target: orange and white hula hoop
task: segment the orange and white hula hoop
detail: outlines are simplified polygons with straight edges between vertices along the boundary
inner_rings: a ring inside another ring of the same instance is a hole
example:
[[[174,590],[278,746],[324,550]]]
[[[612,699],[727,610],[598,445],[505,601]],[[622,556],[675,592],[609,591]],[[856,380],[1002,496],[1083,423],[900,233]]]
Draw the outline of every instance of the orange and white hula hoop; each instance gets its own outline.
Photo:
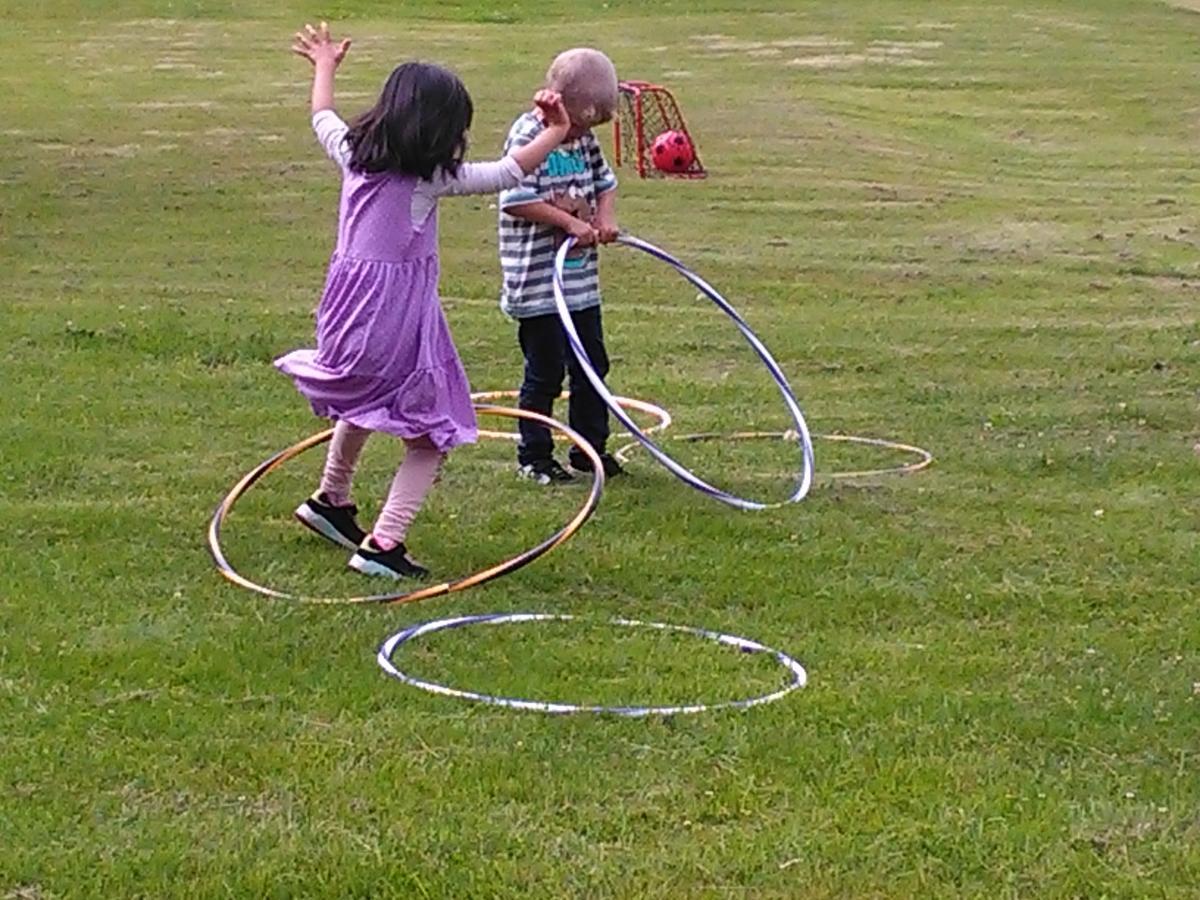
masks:
[[[661,407],[649,402],[627,397],[614,397],[618,404],[624,409],[654,416],[657,420],[654,424],[644,429],[644,433],[651,434],[663,431],[671,425],[673,420],[669,412]],[[488,402],[501,399],[511,399],[519,397],[519,390],[500,390],[472,393],[471,398],[475,403]],[[480,437],[487,438],[519,440],[520,435],[515,432],[507,432],[481,429],[478,433]],[[558,399],[566,399],[570,397],[570,391],[565,391],[560,394]],[[627,431],[614,436],[620,438],[631,436]]]
[[[208,529],[208,546],[219,571],[226,579],[244,588],[269,597],[307,604],[397,604],[419,601],[465,590],[518,570],[566,541],[577,532],[597,508],[604,486],[603,464],[597,453],[587,441],[566,425],[534,412],[476,403],[476,413],[531,420],[565,435],[592,463],[592,486],[582,507],[566,525],[537,545],[515,556],[473,574],[407,591],[341,598],[313,597],[293,594],[261,585],[239,574],[227,560],[220,543],[222,525],[240,498],[267,474],[308,450],[330,440],[333,429],[322,431],[270,457],[241,478],[216,508]]]
[[[918,458],[912,462],[895,467],[834,472],[816,472],[818,479],[841,480],[912,474],[931,465],[934,459],[932,452],[916,446],[876,438],[854,435],[813,433],[812,440],[851,443],[879,447],[912,454]],[[765,440],[780,440],[799,443],[800,438],[796,431],[778,432],[737,432],[724,434],[715,432],[678,435],[673,439],[684,442],[699,442]],[[620,463],[628,462],[630,453],[643,445],[635,441],[621,447],[613,454]]]

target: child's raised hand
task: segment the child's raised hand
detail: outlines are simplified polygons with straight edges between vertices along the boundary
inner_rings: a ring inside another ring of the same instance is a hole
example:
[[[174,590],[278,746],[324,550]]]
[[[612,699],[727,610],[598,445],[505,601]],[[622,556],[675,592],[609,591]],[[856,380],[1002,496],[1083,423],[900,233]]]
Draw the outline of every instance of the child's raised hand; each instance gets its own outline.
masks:
[[[327,23],[321,22],[318,29],[306,24],[304,30],[296,33],[292,48],[293,52],[308,59],[314,66],[323,62],[330,63],[335,67],[339,65],[350,48],[351,40],[345,39],[336,44],[331,37]]]
[[[540,89],[534,97],[534,103],[542,113],[543,120],[547,128],[558,129],[565,131],[570,128],[570,119],[560,94],[554,91]]]

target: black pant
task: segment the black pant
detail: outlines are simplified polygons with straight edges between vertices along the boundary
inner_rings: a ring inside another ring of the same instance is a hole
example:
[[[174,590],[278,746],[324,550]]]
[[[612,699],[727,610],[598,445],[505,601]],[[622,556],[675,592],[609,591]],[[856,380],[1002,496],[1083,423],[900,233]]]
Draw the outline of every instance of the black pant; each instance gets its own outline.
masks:
[[[552,412],[553,402],[561,392],[565,371],[570,374],[569,425],[591,443],[598,453],[605,452],[609,429],[608,410],[580,367],[568,344],[562,324],[557,313],[519,319],[518,339],[525,358],[524,377],[519,396],[519,407],[549,416]],[[603,379],[609,371],[609,360],[604,346],[600,306],[572,313],[572,320],[595,370]],[[551,458],[554,440],[548,427],[526,420],[519,420],[520,440],[518,447],[518,462],[523,465]],[[572,448],[571,461],[578,461],[583,457]]]

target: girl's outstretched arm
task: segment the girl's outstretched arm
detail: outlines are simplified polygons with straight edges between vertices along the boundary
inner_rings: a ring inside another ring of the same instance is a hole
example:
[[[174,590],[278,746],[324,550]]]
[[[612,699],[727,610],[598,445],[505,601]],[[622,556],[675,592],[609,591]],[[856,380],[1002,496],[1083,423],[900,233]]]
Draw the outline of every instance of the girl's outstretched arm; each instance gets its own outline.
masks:
[[[565,140],[571,123],[560,93],[541,89],[534,97],[534,102],[541,115],[545,127],[532,141],[512,151],[511,155],[518,164],[524,173],[528,174],[536,170],[550,153]]]
[[[530,143],[514,149],[503,159],[492,162],[460,164],[456,176],[439,175],[434,181],[433,190],[435,195],[457,195],[491,193],[516,186],[524,176],[537,169],[548,154],[563,142],[569,126],[569,118],[558,93],[543,90],[538,92],[533,101],[542,116],[545,127]]]
[[[306,24],[303,31],[297,32],[292,48],[293,52],[308,59],[314,65],[314,74],[311,98],[311,111],[315,113],[334,108],[334,77],[351,44],[349,38],[337,43],[333,41],[326,23],[322,21],[318,29]]]

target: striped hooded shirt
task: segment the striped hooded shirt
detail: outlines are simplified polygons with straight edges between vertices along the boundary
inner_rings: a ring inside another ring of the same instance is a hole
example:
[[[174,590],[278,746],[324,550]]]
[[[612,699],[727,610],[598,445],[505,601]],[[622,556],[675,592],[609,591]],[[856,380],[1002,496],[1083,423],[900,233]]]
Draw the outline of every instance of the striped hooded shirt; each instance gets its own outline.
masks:
[[[554,313],[553,276],[555,255],[565,236],[560,229],[514,217],[506,211],[513,206],[543,201],[568,212],[587,221],[595,215],[598,196],[617,187],[616,177],[605,160],[596,136],[590,130],[577,140],[567,142],[554,149],[535,171],[525,176],[517,186],[499,193],[499,250],[503,276],[500,306],[506,314],[517,319]],[[565,297],[572,312],[600,304],[597,249],[591,247],[573,250],[564,267]],[[528,111],[513,123],[504,146],[505,154],[532,141],[545,128],[537,116]]]

